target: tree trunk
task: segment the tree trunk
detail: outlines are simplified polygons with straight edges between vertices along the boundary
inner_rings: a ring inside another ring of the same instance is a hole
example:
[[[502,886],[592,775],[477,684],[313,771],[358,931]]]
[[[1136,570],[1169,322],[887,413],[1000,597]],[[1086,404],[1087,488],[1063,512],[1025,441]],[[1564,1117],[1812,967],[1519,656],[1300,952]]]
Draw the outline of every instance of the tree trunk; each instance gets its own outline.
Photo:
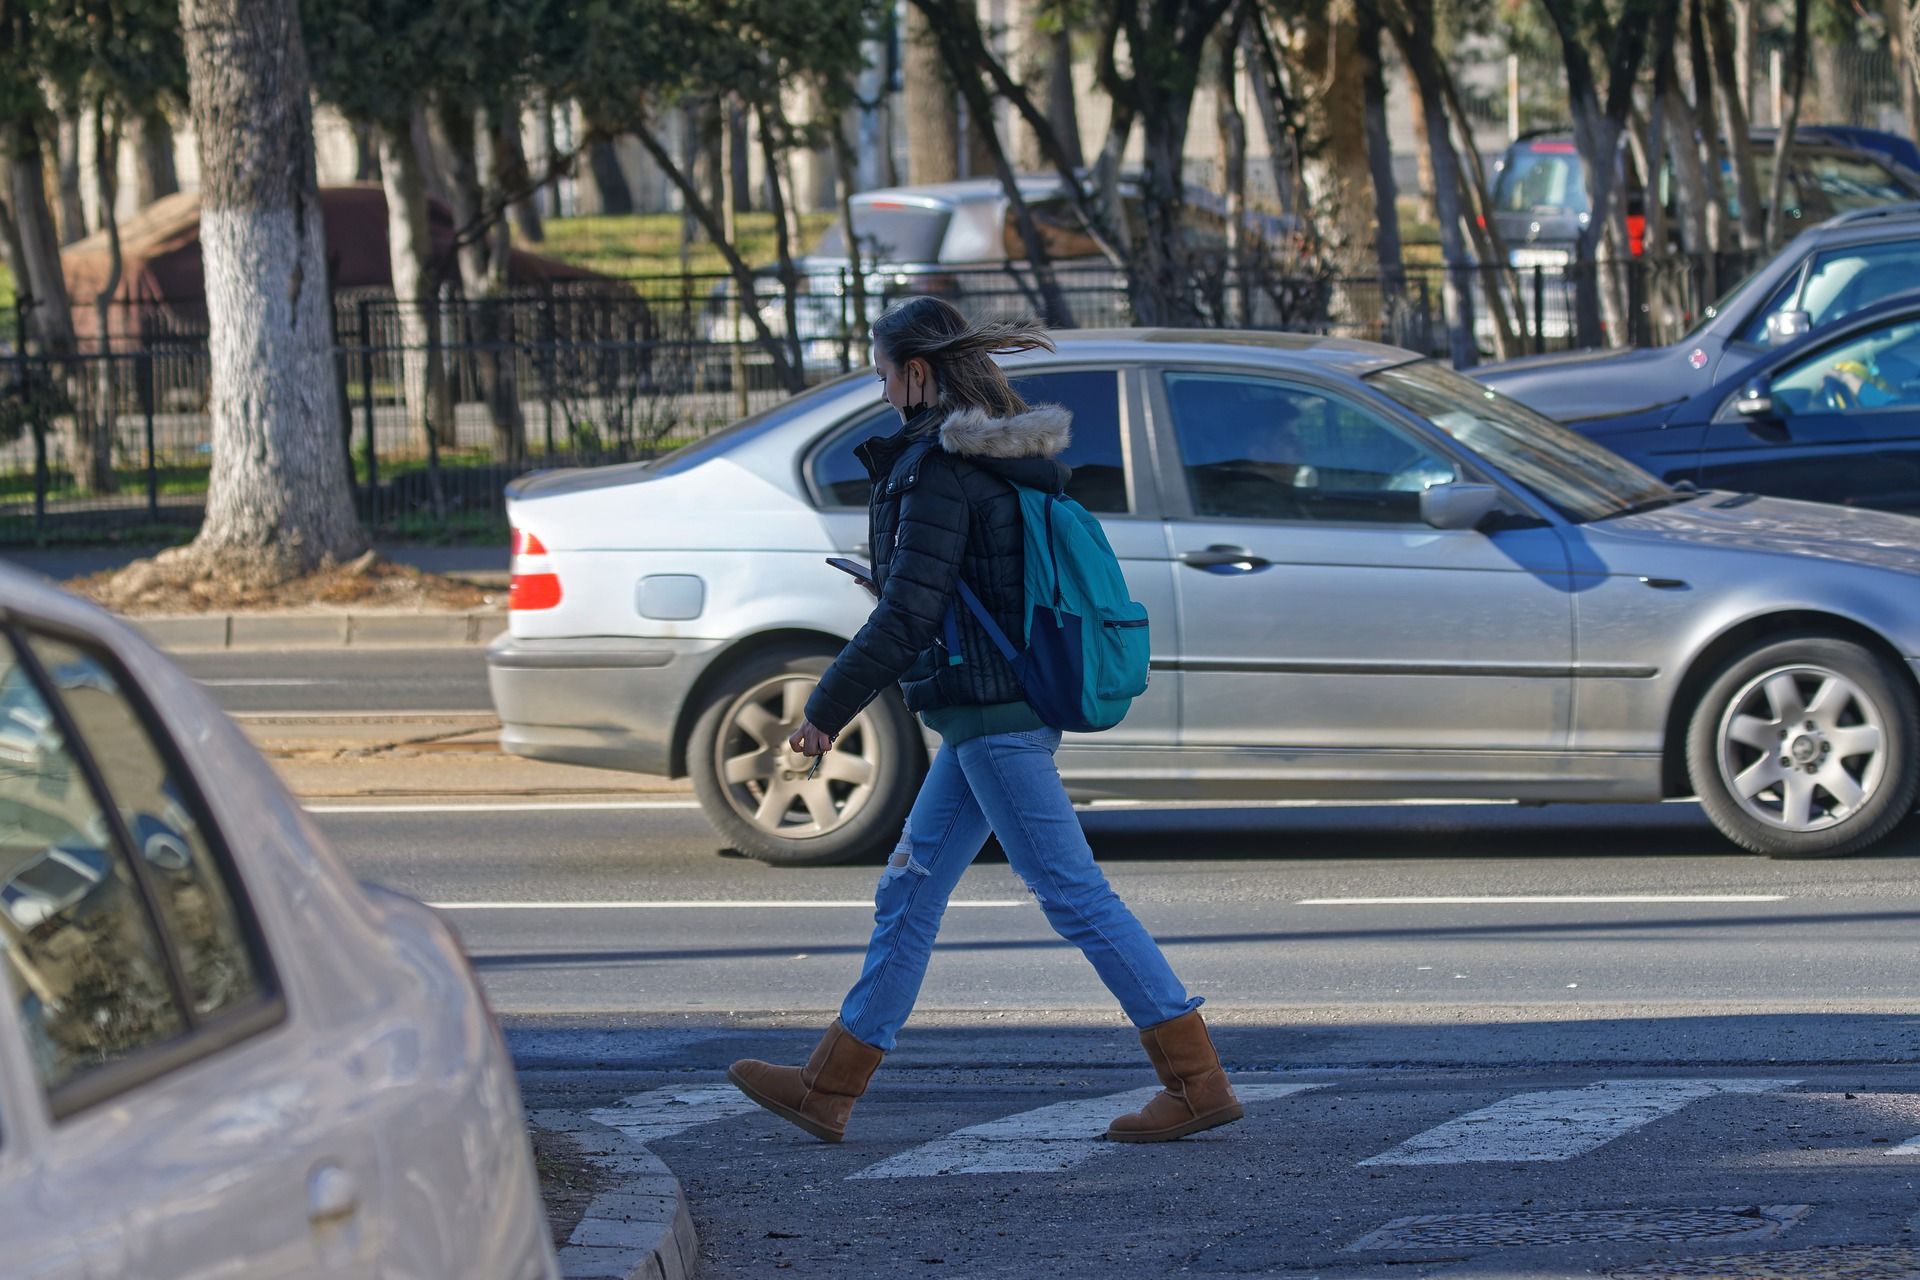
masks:
[[[908,145],[908,182],[916,184],[952,181],[959,177],[958,135],[959,124],[955,92],[949,80],[925,14],[912,3],[906,9],[905,40],[905,86]]]
[[[1705,188],[1707,232],[1710,255],[1704,288],[1707,298],[1719,297],[1720,254],[1729,249],[1734,238],[1726,199],[1725,162],[1719,134],[1712,60],[1706,33],[1704,9],[1711,0],[1690,0],[1688,7],[1689,62],[1694,82],[1692,129],[1698,138]]]
[[[1469,255],[1462,233],[1461,176],[1456,155],[1447,134],[1445,105],[1437,54],[1434,47],[1431,0],[1411,0],[1406,6],[1414,19],[1411,29],[1395,26],[1394,35],[1419,92],[1419,116],[1426,122],[1425,134],[1435,182],[1434,196],[1440,240],[1446,267],[1443,283],[1444,306],[1449,332],[1449,352],[1455,368],[1469,368],[1479,360],[1474,331]]]
[[[595,212],[604,215],[622,215],[634,213],[635,204],[612,141],[604,137],[598,137],[588,146],[588,163],[584,177],[593,189]]]
[[[551,97],[541,96],[539,113],[541,158],[542,166],[551,171],[559,154],[558,130],[556,116],[556,106]],[[540,197],[544,204],[544,213],[547,218],[558,218],[562,216],[561,185],[557,180],[545,184]]]
[[[455,411],[439,339],[438,279],[433,268],[425,177],[409,122],[391,122],[376,127],[380,174],[386,198],[391,277],[402,346],[402,387],[410,432],[423,439],[432,431],[439,446],[451,446],[456,442]]]
[[[523,115],[520,102],[510,101],[502,104],[493,123],[491,135],[498,162],[493,185],[501,191],[523,193],[510,203],[513,231],[524,241],[537,244],[544,240],[544,229],[525,149],[523,134]]]
[[[1780,245],[1786,221],[1785,210],[1785,193],[1792,160],[1793,135],[1797,126],[1803,100],[1808,67],[1808,40],[1809,0],[1795,0],[1792,41],[1789,53],[1789,77],[1785,115],[1776,134],[1768,203],[1767,244],[1770,249]]]
[[[1359,65],[1357,16],[1354,0],[1334,0],[1326,9],[1324,21],[1309,20],[1304,60],[1306,73],[1314,87],[1312,133],[1325,141],[1306,162],[1305,172],[1315,220],[1329,223],[1324,239],[1333,248],[1343,275],[1366,270],[1374,258],[1373,236],[1375,223],[1368,202],[1360,197],[1359,184],[1368,170],[1365,124],[1364,68]],[[1362,324],[1372,318],[1363,314]]]
[[[1860,81],[1857,72],[1859,52],[1853,47],[1826,40],[1813,42],[1811,53],[1814,66],[1812,75],[1816,101],[1816,120],[1824,124],[1863,125]]]
[[[1009,26],[1018,44],[1014,73],[1036,103],[1042,104],[1055,136],[1076,167],[1082,163],[1072,69],[1073,56],[1069,14],[1059,10],[1048,0],[1016,0]],[[1015,163],[1023,173],[1041,172],[1050,165],[1036,131],[1021,120],[1013,125]]]
[[[1434,171],[1432,145],[1428,118],[1418,78],[1409,65],[1407,73],[1410,89],[1410,112],[1416,159],[1416,180],[1418,200],[1416,214],[1419,221],[1430,224],[1438,222],[1440,217],[1437,205],[1438,182]]]
[[[509,240],[505,209],[488,209],[488,195],[481,176],[479,144],[493,130],[486,112],[444,101],[437,114],[451,161],[450,199],[455,227],[462,240],[457,256],[474,339],[478,346],[478,381],[485,398],[493,428],[496,459],[516,464],[525,453],[524,422],[517,395],[517,351],[512,345],[508,320],[495,300],[504,287]],[[499,173],[500,156],[490,153],[488,170]]]
[[[26,307],[28,328],[43,355],[56,358],[72,357],[76,349],[75,329],[60,259],[58,236],[44,181],[44,157],[37,134],[30,124],[17,121],[7,124],[2,147],[9,157],[10,201],[25,270],[15,276],[15,287]]]
[[[739,94],[729,94],[725,107],[727,118],[723,142],[729,174],[727,183],[733,215],[752,212],[751,177],[751,138],[747,108]]]
[[[1729,0],[1702,0],[1714,71],[1718,82],[1716,97],[1720,110],[1720,129],[1729,149],[1734,177],[1741,248],[1750,252],[1762,250],[1765,240],[1765,215],[1755,167],[1743,82],[1737,66],[1736,40],[1727,10]]]
[[[149,107],[141,116],[136,171],[136,196],[141,209],[179,190],[174,152],[175,140],[171,124],[165,113],[157,105]]]
[[[783,188],[790,179],[784,161],[788,152],[779,145],[790,133],[778,109],[776,88],[776,103],[759,107],[759,132],[769,203],[775,232],[777,268],[781,282],[785,340],[789,361],[795,369],[803,368],[797,301],[799,290],[790,217],[790,206]]]
[[[1920,75],[1920,68],[1916,68],[1915,51],[1912,34],[1903,0],[1883,0],[1883,11],[1893,58],[1895,73],[1899,81],[1903,114],[1907,135],[1920,140],[1920,83],[1916,83],[1916,75]]]
[[[1224,275],[1223,303],[1219,315],[1219,321],[1247,329],[1252,326],[1252,291],[1248,267],[1246,200],[1247,190],[1247,130],[1244,115],[1239,108],[1237,90],[1240,37],[1238,22],[1222,31],[1213,46],[1215,81],[1215,123],[1223,169],[1223,181],[1226,198],[1226,259]]]
[[[111,460],[117,406],[112,314],[124,267],[117,215],[119,116],[102,97],[96,101],[92,117],[94,125],[93,151],[100,223],[108,241],[108,272],[93,300],[100,342],[92,379],[93,413],[75,413],[74,430],[67,441],[68,459],[75,486],[84,495],[110,493],[117,488]]]
[[[84,238],[89,231],[82,194],[82,169],[81,154],[83,109],[77,100],[62,100],[58,109],[56,140],[56,165],[58,181],[60,243],[64,246]]]
[[[1375,5],[1363,3],[1359,6],[1356,48],[1363,88],[1368,167],[1376,226],[1375,247],[1385,324],[1384,341],[1404,346],[1424,337],[1411,332],[1405,305],[1405,273],[1397,207],[1397,195],[1387,117],[1387,90],[1382,61],[1382,20]]]
[[[839,179],[837,186],[837,209],[843,241],[848,247],[848,297],[850,301],[843,368],[851,368],[855,361],[864,365],[871,360],[869,333],[870,322],[865,282],[866,272],[852,214],[851,196],[856,187],[856,162],[853,148],[847,140],[848,121],[844,120],[837,124],[831,135],[832,151]]]
[[[340,431],[322,221],[317,189],[307,67],[294,0],[183,0],[181,16],[201,174],[201,238],[209,307],[213,457],[205,520],[190,553],[198,559],[300,571],[357,554],[365,544],[351,501]]]

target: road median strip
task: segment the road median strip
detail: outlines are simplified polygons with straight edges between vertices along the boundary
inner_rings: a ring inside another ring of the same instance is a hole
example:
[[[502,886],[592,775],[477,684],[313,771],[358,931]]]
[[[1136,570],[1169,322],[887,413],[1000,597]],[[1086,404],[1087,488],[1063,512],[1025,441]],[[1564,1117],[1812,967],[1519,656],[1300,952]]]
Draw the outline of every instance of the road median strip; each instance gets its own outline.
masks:
[[[299,611],[295,612],[136,616],[125,619],[159,648],[175,652],[256,649],[444,647],[487,644],[507,629],[507,614],[497,609],[395,613]]]

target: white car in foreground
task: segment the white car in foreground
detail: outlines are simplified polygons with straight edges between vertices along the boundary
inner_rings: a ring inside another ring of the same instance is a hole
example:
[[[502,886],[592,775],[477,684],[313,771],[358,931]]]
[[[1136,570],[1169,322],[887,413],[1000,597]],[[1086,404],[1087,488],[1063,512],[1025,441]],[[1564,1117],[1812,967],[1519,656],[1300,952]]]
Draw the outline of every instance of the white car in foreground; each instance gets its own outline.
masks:
[[[0,1272],[14,1280],[173,1280],[186,1277],[383,1277],[541,1280],[557,1274],[511,1061],[455,936],[418,902],[355,883],[258,753],[195,684],[121,622],[24,574],[0,567],[0,1134]]]

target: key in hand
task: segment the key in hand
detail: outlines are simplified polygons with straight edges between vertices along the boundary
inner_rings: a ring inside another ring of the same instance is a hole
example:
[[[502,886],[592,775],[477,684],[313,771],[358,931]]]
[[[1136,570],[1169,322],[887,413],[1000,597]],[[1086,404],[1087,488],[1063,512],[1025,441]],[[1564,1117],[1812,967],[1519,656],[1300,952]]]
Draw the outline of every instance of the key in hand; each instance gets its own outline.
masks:
[[[820,768],[822,760],[824,759],[824,753],[813,757],[813,762],[805,776],[805,780],[809,781],[814,780]]]

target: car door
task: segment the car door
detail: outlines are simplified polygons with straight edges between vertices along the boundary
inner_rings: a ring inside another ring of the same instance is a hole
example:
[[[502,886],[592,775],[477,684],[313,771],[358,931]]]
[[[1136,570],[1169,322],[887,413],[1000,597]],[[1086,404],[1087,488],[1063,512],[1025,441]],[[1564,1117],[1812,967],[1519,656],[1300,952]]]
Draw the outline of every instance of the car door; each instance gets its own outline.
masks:
[[[243,887],[188,769],[110,657],[81,639],[17,625],[0,644],[12,768],[0,774],[0,808],[13,823],[0,872],[0,928],[8,934],[8,995],[30,1045],[34,1076],[50,1127],[43,1169],[47,1191],[97,1277],[164,1278],[214,1273],[260,1277],[374,1274],[380,1233],[366,1229],[359,1197],[377,1198],[378,1149],[371,1129],[340,1123],[352,1103],[321,1047],[300,1039]]]
[[[1701,486],[1920,514],[1920,315],[1909,312],[1852,332],[1773,366],[1752,380],[1765,386],[1764,402],[1738,392],[1719,404],[1703,438],[1699,472]]]
[[[85,1261],[77,1241],[67,1232],[60,1204],[50,1200],[40,1166],[46,1143],[46,1122],[31,1084],[32,1066],[24,1038],[5,1001],[0,1001],[0,1241],[4,1241],[5,1274],[11,1280],[87,1280]]]
[[[1074,471],[1066,492],[1099,517],[1135,598],[1149,609],[1155,655],[1172,652],[1175,605],[1159,519],[1158,496],[1150,474],[1133,463],[1144,437],[1137,381],[1129,371],[1105,364],[1010,368],[1011,383],[1029,404],[1059,404],[1073,413],[1072,441],[1060,459]],[[898,429],[898,416],[883,406],[861,415],[829,437],[808,462],[809,485],[839,544],[848,555],[869,556],[865,510],[869,481],[852,448],[871,435]],[[1147,692],[1135,701],[1123,725],[1097,736],[1103,746],[1126,744],[1173,745],[1177,713],[1177,679],[1156,673]]]
[[[1419,494],[1429,484],[1464,478],[1460,464],[1408,426],[1339,391],[1286,375],[1171,367],[1159,376],[1155,416],[1169,516],[1166,525],[1180,618],[1182,751],[1272,748],[1276,755],[1240,758],[1256,774],[1344,779],[1388,773],[1443,776],[1454,766],[1432,752],[1548,752],[1563,747],[1569,726],[1571,620],[1565,552],[1551,528],[1515,528],[1493,534],[1432,528],[1419,517]]]

